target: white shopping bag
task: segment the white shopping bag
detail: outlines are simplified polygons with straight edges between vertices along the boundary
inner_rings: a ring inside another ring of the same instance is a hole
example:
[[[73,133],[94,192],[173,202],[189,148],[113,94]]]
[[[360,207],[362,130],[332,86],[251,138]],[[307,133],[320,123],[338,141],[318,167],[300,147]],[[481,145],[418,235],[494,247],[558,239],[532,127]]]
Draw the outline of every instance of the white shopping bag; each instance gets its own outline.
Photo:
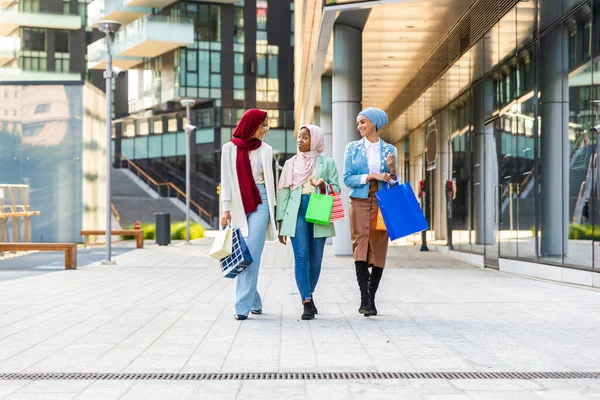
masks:
[[[229,226],[222,229],[216,236],[209,252],[209,256],[210,256],[218,260],[220,260],[232,254],[232,230]]]

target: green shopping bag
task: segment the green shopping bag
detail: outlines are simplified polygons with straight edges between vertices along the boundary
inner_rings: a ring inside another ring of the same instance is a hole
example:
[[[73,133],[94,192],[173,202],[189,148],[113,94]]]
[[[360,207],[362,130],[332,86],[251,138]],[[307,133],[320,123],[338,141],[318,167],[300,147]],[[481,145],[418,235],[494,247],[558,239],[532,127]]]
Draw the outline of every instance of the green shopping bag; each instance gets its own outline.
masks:
[[[334,200],[334,196],[330,196],[329,193],[324,194],[316,193],[316,192],[311,194],[305,217],[305,220],[310,223],[328,226],[330,223],[331,214]],[[327,187],[327,192],[330,190]]]

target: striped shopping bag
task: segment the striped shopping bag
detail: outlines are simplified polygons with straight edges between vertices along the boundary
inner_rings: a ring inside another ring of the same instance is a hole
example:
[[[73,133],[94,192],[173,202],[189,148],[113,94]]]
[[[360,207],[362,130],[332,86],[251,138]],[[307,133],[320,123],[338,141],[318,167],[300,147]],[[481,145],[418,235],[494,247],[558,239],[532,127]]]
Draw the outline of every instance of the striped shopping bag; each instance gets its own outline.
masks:
[[[331,194],[334,198],[334,199],[331,216],[330,221],[331,222],[337,221],[345,218],[345,212],[344,214],[343,204],[340,195],[340,193],[335,193],[331,185],[328,186],[330,186]]]

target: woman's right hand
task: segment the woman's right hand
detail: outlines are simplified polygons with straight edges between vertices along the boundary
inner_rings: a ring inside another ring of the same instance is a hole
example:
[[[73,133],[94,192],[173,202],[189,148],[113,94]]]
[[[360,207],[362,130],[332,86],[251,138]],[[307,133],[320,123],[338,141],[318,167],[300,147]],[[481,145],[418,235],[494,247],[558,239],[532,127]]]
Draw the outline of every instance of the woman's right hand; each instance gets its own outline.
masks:
[[[373,180],[373,179],[378,181],[389,182],[390,180],[390,174],[386,173],[374,173],[369,175],[367,180]]]
[[[231,222],[231,215],[230,211],[224,211],[221,216],[221,220],[220,223],[221,227],[224,227],[228,226]]]
[[[287,238],[286,236],[278,235],[279,242],[284,245],[286,245]],[[283,221],[278,221],[278,231],[281,232],[282,222]]]

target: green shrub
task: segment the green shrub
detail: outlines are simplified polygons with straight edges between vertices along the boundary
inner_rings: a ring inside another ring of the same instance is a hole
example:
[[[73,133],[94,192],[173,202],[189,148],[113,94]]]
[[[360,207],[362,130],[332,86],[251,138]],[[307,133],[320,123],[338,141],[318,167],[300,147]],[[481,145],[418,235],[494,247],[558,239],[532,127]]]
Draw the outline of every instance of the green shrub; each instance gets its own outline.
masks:
[[[144,232],[144,239],[147,240],[154,240],[156,235],[156,228],[154,224],[147,223],[141,225],[141,228]]]
[[[185,240],[186,228],[186,222],[175,222],[171,224],[170,236],[172,240]],[[198,239],[204,237],[204,229],[202,225],[194,222],[190,222],[190,240]],[[155,240],[156,236],[156,229],[155,224],[148,223],[146,224],[141,224],[141,228],[144,232],[144,240]],[[133,236],[123,235],[122,234],[121,239],[126,240],[134,240]],[[132,226],[124,227],[124,229],[133,229],[133,225]]]
[[[574,240],[591,240],[600,241],[600,226],[584,225],[574,224],[570,224],[569,229],[569,239]]]
[[[577,224],[571,224],[569,227],[569,239],[574,240],[585,240],[587,235],[585,227]]]
[[[176,222],[171,225],[171,240],[185,240],[186,232],[186,222]],[[190,221],[190,240],[198,239],[204,237],[204,228],[199,224]]]

